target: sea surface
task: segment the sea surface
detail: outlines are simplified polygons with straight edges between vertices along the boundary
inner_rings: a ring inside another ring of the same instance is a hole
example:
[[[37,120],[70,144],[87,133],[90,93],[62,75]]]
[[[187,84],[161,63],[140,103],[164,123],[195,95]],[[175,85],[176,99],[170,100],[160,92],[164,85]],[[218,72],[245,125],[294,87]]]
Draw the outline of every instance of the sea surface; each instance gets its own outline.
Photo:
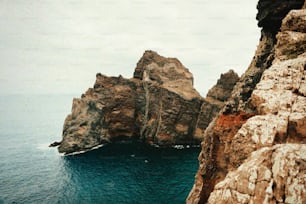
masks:
[[[198,164],[197,158],[200,148],[170,149],[160,149],[134,143],[115,144],[103,146],[99,149],[79,155],[63,156],[59,154],[55,148],[49,148],[48,145],[52,142],[61,140],[61,133],[64,120],[71,109],[73,95],[1,95],[0,101],[0,204],[5,203],[104,203],[108,204],[115,203],[184,203],[187,196],[192,187]]]

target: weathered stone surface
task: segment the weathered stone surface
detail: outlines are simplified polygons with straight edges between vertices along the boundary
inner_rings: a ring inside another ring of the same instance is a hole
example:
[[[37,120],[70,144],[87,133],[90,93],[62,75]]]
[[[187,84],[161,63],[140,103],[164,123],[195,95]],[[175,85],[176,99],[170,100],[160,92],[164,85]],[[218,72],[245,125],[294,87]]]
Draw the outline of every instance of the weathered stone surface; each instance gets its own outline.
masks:
[[[283,60],[296,58],[298,55],[303,54],[306,50],[306,33],[297,32],[293,31],[284,31],[279,33],[278,33],[277,37],[278,41],[276,48],[275,54],[277,59]]]
[[[63,132],[63,138],[59,148],[59,152],[71,153],[77,151],[85,150],[115,139],[120,136],[130,138],[134,136],[139,129],[135,116],[136,112],[137,83],[120,77],[108,77],[97,73],[95,87],[90,89],[79,99],[73,99],[72,111],[70,115],[68,115],[64,123]]]
[[[209,90],[206,97],[205,98],[201,107],[201,111],[198,119],[197,126],[201,128],[196,128],[196,134],[195,136],[199,138],[203,138],[204,133],[205,129],[201,127],[207,127],[211,121],[223,107],[225,102],[228,100],[235,85],[239,80],[239,76],[232,70],[230,70],[226,73],[221,75],[219,80],[218,80],[216,85]]]
[[[281,28],[281,31],[290,31],[306,33],[306,11],[303,9],[299,9],[301,10],[291,10],[283,20]]]
[[[277,42],[275,54],[277,59],[282,60],[296,58],[297,56],[306,52],[306,11],[305,9],[302,9],[298,10],[291,10],[285,18],[283,19],[281,29],[282,32],[277,33]]]
[[[135,79],[140,79],[145,82],[149,83],[153,83],[162,86],[162,87],[180,95],[186,98],[186,99],[199,98],[201,97],[197,91],[193,87],[193,76],[188,69],[183,66],[180,61],[175,58],[166,58],[161,56],[154,52],[145,52],[143,56],[139,61],[135,69],[134,76]]]
[[[281,22],[289,11],[293,9],[299,9],[303,7],[304,1],[302,0],[277,0],[273,1],[269,0],[259,0],[257,7],[258,11],[256,18],[258,21],[258,25],[259,27],[263,27],[263,29],[271,32],[275,34],[281,26]]]
[[[217,82],[217,84],[210,89],[207,94],[206,99],[209,100],[214,100],[224,102],[231,96],[231,91],[232,93],[233,88],[239,79],[239,77],[233,70],[229,70],[227,73],[223,74],[221,74],[220,78]]]
[[[251,63],[245,73],[241,77],[235,86],[229,99],[226,103],[226,106],[222,113],[229,114],[233,114],[237,113],[241,111],[253,114],[255,112],[254,108],[250,104],[250,97],[257,83],[259,82],[262,75],[263,71],[270,67],[274,58],[274,46],[276,42],[276,38],[272,33],[262,30],[259,44],[258,44],[256,52],[254,57]]]
[[[108,77],[101,74],[96,74],[96,81],[93,88],[91,88],[79,99],[74,99],[71,114],[67,116],[64,124],[63,133],[63,138],[58,148],[59,152],[68,153],[87,150],[102,144],[118,140],[139,140],[149,144],[164,146],[169,146],[179,144],[183,145],[192,144],[198,144],[202,138],[202,134],[209,123],[216,114],[222,107],[224,102],[229,96],[235,83],[240,78],[232,71],[222,75],[215,88],[219,92],[208,95],[207,99],[202,98],[198,92],[193,88],[193,75],[176,58],[165,58],[152,51],[146,51],[137,64],[134,74],[134,78],[130,79],[126,79],[122,77]]]
[[[199,169],[196,175],[195,183],[187,199],[187,203],[243,203],[263,203],[263,200],[268,199],[266,203],[273,203],[280,202],[276,193],[272,183],[266,181],[254,182],[249,175],[238,179],[234,182],[229,182],[229,188],[221,185],[226,177],[239,170],[244,162],[253,152],[267,147],[271,148],[280,143],[300,143],[304,149],[305,141],[305,120],[306,116],[305,85],[306,68],[305,40],[302,25],[292,25],[287,22],[301,22],[304,18],[304,11],[296,10],[294,14],[290,13],[283,22],[282,29],[279,33],[282,19],[291,9],[301,8],[305,1],[293,1],[289,5],[288,1],[268,1],[260,0],[258,6],[259,12],[257,16],[259,25],[263,27],[262,34],[255,56],[248,69],[233,89],[232,95],[218,115],[209,125],[204,134],[202,145],[202,150],[199,156]],[[304,202],[299,199],[305,197],[305,191],[291,191],[293,196],[300,203]],[[261,189],[268,189],[270,197],[266,198],[258,195],[265,195]],[[217,196],[226,198],[218,201]],[[290,203],[294,202],[288,198],[286,202]],[[245,171],[253,171],[251,167]],[[212,194],[214,198],[208,199]]]
[[[306,70],[303,69],[306,65],[306,55],[302,55],[294,59],[284,61],[276,60],[272,67],[265,72],[260,83],[258,85],[252,96],[252,103],[257,107],[258,113],[263,115],[270,114],[279,120],[274,122],[283,129],[275,134],[274,135],[277,142],[287,142],[306,143],[306,107],[305,82]],[[273,128],[274,131],[279,128]],[[272,128],[270,124],[270,130]]]
[[[196,176],[194,185],[187,199],[187,203],[205,203],[214,187],[215,184],[223,179],[228,171],[229,156],[232,139],[244,123],[250,118],[256,114],[256,108],[254,108],[250,102],[250,98],[257,83],[259,82],[263,72],[266,69],[271,65],[274,58],[274,53],[273,51],[276,40],[275,36],[271,33],[263,30],[261,38],[254,57],[248,69],[241,77],[235,86],[229,99],[215,120],[213,120],[205,130],[202,143],[202,150],[199,156],[199,169]],[[222,121],[229,121],[227,126],[224,127]]]
[[[207,203],[259,203],[290,203],[294,204],[306,202],[306,187],[305,189],[306,181],[306,145],[298,144],[281,144],[270,147],[266,147],[252,153],[250,157],[236,170],[228,173],[224,180],[218,183],[215,187],[213,192],[211,193]]]

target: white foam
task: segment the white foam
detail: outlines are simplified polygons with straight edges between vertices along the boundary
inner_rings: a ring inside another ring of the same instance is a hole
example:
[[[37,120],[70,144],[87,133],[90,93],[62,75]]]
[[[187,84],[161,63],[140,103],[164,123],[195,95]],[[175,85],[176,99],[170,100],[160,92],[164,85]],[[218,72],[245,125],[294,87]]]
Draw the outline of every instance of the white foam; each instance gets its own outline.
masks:
[[[173,147],[176,149],[184,149],[184,145],[174,145]]]
[[[161,147],[157,144],[152,144],[150,145],[157,148]]]
[[[173,145],[172,147],[176,149],[186,149],[184,148],[190,149],[188,148],[202,147],[199,145]]]
[[[104,146],[106,144],[101,144],[99,145],[98,145],[94,147],[90,148],[92,149],[84,150],[80,151],[66,154],[62,154],[61,156],[65,156],[74,155],[82,154],[93,150],[98,149]]]

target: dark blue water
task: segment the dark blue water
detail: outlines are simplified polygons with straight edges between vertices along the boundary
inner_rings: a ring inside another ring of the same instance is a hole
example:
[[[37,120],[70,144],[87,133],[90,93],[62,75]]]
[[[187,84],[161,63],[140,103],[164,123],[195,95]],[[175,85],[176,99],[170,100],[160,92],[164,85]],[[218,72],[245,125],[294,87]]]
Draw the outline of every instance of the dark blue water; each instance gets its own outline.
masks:
[[[193,184],[194,176],[198,166],[197,157],[199,152],[199,148],[193,148],[180,150],[174,149],[158,149],[138,144],[117,144],[105,146],[99,149],[84,154],[69,156],[60,156],[54,148],[47,148],[48,144],[61,138],[61,130],[65,116],[70,112],[72,96],[39,95],[33,96],[0,96],[0,203],[184,203],[187,196]]]

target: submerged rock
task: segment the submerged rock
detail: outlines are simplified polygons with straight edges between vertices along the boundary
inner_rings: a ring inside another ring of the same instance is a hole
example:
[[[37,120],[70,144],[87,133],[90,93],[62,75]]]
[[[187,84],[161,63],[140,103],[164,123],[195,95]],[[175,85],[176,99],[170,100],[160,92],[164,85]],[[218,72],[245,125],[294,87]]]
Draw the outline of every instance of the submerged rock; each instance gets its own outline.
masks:
[[[199,156],[199,169],[196,175],[195,183],[187,199],[187,203],[305,203],[306,193],[305,185],[306,181],[305,176],[306,108],[306,85],[305,81],[306,71],[306,55],[304,22],[306,9],[300,9],[305,2],[300,0],[290,2],[284,1],[272,1],[260,0],[258,4],[259,11],[257,17],[259,25],[263,27],[262,34],[255,56],[249,67],[234,88],[232,95],[218,115],[209,125],[204,134],[202,145],[202,150]]]
[[[63,138],[58,148],[59,152],[68,153],[87,150],[101,144],[107,143],[119,140],[139,140],[149,144],[163,146],[199,144],[202,138],[204,130],[215,115],[222,107],[224,102],[229,97],[233,87],[239,78],[233,71],[223,75],[214,88],[215,91],[211,91],[206,99],[202,98],[198,92],[193,88],[193,76],[186,67],[184,67],[180,61],[174,58],[165,58],[152,51],[146,51],[140,59],[134,72],[134,77],[130,79],[126,79],[121,76],[117,77],[108,77],[98,73],[96,76],[96,81],[93,88],[88,89],[86,93],[80,98],[73,100],[72,111],[67,117],[64,124],[63,133]]]

